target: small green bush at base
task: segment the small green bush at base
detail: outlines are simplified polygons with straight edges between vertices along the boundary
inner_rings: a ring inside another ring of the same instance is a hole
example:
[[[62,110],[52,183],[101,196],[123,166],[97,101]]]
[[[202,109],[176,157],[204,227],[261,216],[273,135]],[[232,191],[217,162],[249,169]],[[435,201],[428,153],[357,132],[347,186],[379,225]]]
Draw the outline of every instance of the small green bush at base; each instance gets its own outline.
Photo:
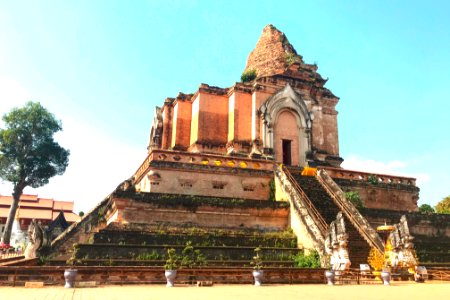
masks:
[[[320,261],[320,257],[318,252],[314,250],[313,250],[307,255],[305,255],[304,252],[301,252],[292,257],[292,259],[295,263],[296,266],[302,268],[320,268],[321,266]]]

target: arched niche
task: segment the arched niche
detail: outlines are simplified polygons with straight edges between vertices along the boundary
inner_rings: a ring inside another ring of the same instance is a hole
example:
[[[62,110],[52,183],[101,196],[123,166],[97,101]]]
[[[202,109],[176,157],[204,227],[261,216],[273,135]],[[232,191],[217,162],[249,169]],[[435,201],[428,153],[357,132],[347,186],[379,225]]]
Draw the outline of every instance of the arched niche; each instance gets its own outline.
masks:
[[[310,132],[312,121],[312,114],[309,112],[305,103],[289,84],[284,88],[276,93],[260,106],[261,125],[262,133],[261,131],[262,143],[264,148],[264,152],[273,154],[277,162],[295,165],[305,165],[306,161],[306,153],[311,150]],[[290,155],[290,159],[286,158]]]

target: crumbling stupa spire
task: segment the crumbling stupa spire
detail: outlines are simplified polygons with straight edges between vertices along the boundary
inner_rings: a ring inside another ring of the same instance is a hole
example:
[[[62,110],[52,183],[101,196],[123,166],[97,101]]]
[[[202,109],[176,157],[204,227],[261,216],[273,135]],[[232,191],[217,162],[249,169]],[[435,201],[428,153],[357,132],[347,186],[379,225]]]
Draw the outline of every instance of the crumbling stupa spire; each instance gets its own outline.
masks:
[[[303,62],[302,58],[290,43],[284,33],[280,31],[272,25],[270,24],[264,28],[255,48],[248,57],[246,66],[244,72],[255,70],[257,77],[265,76],[283,73],[289,66],[296,62],[302,64]]]

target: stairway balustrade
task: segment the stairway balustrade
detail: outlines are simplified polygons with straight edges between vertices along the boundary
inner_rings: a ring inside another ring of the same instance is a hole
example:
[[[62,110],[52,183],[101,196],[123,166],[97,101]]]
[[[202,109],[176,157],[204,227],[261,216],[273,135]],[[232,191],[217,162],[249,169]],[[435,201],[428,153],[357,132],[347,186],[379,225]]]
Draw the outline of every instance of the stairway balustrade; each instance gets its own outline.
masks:
[[[340,188],[327,173],[325,170],[319,170],[316,177],[318,181],[323,187],[331,197],[334,202],[350,221],[354,226],[362,237],[374,248],[377,249],[380,254],[384,254],[384,247],[383,243],[381,239],[377,233],[371,226],[367,220],[363,217],[352,203],[346,199],[344,192]]]

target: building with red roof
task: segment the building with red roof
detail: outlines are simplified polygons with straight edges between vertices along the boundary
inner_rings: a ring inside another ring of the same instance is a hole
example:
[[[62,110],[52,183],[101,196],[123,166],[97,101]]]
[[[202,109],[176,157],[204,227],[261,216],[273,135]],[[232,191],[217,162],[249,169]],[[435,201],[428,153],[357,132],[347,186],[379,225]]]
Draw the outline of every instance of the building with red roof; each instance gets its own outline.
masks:
[[[57,218],[60,212],[63,212],[66,221],[71,224],[80,220],[79,216],[73,212],[74,203],[69,201],[62,201],[46,198],[40,198],[38,195],[22,194],[20,199],[19,206],[16,213],[16,219],[18,219],[21,230],[26,231],[33,218],[45,226],[47,225]],[[3,232],[13,199],[13,197],[11,196],[0,195],[0,232]]]

